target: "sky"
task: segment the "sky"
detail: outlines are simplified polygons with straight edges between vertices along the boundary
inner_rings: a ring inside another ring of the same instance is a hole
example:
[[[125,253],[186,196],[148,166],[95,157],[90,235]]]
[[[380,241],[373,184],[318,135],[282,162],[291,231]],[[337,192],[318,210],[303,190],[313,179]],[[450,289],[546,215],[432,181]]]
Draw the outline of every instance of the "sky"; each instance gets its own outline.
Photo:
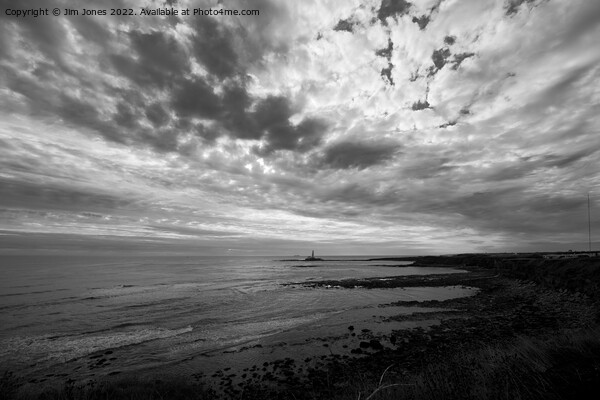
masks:
[[[600,248],[600,2],[595,0],[399,0],[337,1],[333,0],[105,1],[0,1],[0,254],[89,254],[124,253],[233,255],[288,254],[395,255],[479,252],[588,250],[588,193],[590,194],[593,247]],[[260,15],[168,16],[139,15],[142,9],[258,10]],[[62,16],[16,17],[14,11],[37,7],[62,9]],[[108,15],[64,15],[64,8],[106,10]],[[132,9],[137,15],[110,16],[110,8]]]

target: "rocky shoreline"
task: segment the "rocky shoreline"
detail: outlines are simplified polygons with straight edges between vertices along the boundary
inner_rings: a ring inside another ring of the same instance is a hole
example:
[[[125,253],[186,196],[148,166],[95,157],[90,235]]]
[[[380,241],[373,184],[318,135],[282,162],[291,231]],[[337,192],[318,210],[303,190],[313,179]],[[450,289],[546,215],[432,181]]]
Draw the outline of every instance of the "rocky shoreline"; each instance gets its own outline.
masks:
[[[436,311],[418,312],[387,317],[385,321],[420,322],[434,320],[429,326],[397,330],[388,335],[378,335],[368,329],[352,325],[339,334],[316,339],[324,347],[335,347],[336,343],[354,337],[355,348],[346,347],[347,353],[332,352],[317,359],[308,358],[299,363],[290,358],[252,367],[239,379],[224,372],[214,377],[221,377],[219,384],[225,394],[234,397],[244,393],[244,398],[281,398],[283,393],[290,398],[339,398],[339,389],[357,377],[369,381],[377,381],[385,370],[386,380],[398,381],[430,364],[443,363],[446,358],[458,353],[468,351],[483,345],[504,343],[523,337],[546,338],[561,330],[579,330],[595,326],[597,310],[593,299],[583,294],[550,288],[505,276],[496,269],[463,264],[459,266],[468,272],[431,275],[299,282],[287,283],[312,288],[325,288],[348,290],[355,288],[383,288],[460,286],[477,288],[478,292],[472,296],[440,301],[406,301],[379,305],[383,308],[392,306],[436,308]],[[436,263],[437,267],[457,268],[457,265]]]
[[[469,286],[480,290],[473,296],[440,301],[406,301],[380,306],[431,307],[439,310],[434,312],[419,312],[388,317],[391,321],[408,321],[439,320],[426,328],[420,327],[398,330],[387,336],[378,336],[359,326],[350,326],[348,332],[341,333],[339,337],[354,335],[361,341],[358,346],[349,350],[352,356],[335,354],[323,357],[315,367],[290,369],[292,365],[290,361],[266,376],[268,381],[277,382],[278,389],[290,393],[292,398],[310,388],[314,391],[313,398],[325,398],[338,396],[337,387],[359,376],[366,380],[377,380],[385,370],[387,380],[401,381],[403,377],[422,369],[424,365],[439,363],[458,353],[471,351],[479,346],[505,343],[521,338],[551,338],[556,332],[568,330],[574,331],[593,328],[597,322],[598,306],[593,298],[583,293],[554,288],[510,277],[496,263],[494,268],[471,265],[467,262],[458,266],[468,273],[341,280],[329,280],[305,283],[290,283],[313,288],[320,287],[349,289],[356,288],[384,288],[434,286]],[[457,268],[456,263],[442,265],[443,259],[438,259],[434,266]],[[248,381],[244,387],[254,387],[256,381]],[[323,339],[333,342],[338,338],[332,337]],[[422,266],[432,266],[431,261]]]
[[[428,258],[422,265],[417,261],[413,266],[458,268],[467,272],[431,275],[319,281],[287,283],[312,288],[330,288],[334,290],[350,290],[357,288],[445,287],[454,286],[477,288],[477,293],[471,296],[439,301],[405,301],[379,305],[382,310],[391,307],[415,308],[415,312],[388,316],[382,321],[407,323],[408,328],[392,330],[389,334],[380,334],[357,324],[350,325],[340,332],[332,332],[331,336],[311,338],[311,343],[326,350],[323,355],[296,359],[288,357],[251,366],[240,371],[226,367],[210,375],[202,373],[195,374],[190,382],[202,382],[201,398],[289,399],[321,399],[354,398],[382,388],[384,381],[392,386],[413,385],[414,377],[435,366],[442,366],[462,354],[473,354],[483,348],[514,343],[525,338],[529,340],[549,340],[563,331],[575,332],[598,327],[598,299],[581,291],[560,288],[534,281],[535,275],[514,277],[514,259],[507,268],[497,261],[475,265],[476,260]],[[581,277],[589,287],[589,277]],[[600,378],[598,372],[592,379]]]

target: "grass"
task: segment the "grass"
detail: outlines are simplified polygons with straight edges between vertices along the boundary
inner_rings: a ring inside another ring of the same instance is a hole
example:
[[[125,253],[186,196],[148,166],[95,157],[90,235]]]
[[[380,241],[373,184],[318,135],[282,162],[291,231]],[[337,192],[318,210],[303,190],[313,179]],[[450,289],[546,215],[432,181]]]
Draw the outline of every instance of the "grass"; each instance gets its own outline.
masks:
[[[569,332],[559,334],[549,339],[520,338],[508,343],[482,346],[476,349],[458,352],[441,363],[427,365],[422,370],[399,381],[387,383],[403,384],[380,391],[371,399],[389,400],[394,399],[432,400],[437,399],[492,399],[497,400],[512,399],[576,399],[595,398],[600,391],[600,328],[581,332]]]
[[[497,267],[502,274],[508,277],[532,281],[547,287],[555,289],[563,289],[573,293],[578,292],[595,299],[600,299],[600,258],[582,258],[580,259],[542,260],[528,260],[518,261],[504,260]]]

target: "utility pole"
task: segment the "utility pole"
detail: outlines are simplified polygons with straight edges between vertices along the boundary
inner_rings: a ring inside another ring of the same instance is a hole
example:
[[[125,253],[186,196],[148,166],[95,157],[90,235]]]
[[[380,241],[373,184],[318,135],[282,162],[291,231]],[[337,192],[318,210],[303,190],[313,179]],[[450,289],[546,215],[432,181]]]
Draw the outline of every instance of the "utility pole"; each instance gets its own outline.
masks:
[[[588,237],[589,251],[591,254],[591,227],[590,208],[590,197],[588,192]]]

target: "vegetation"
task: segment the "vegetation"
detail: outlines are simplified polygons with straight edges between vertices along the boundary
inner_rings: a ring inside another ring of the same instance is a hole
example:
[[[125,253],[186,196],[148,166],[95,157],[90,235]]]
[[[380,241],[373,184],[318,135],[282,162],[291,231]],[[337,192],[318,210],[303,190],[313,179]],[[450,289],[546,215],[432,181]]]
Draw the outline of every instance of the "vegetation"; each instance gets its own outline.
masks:
[[[520,338],[507,344],[486,345],[472,351],[456,353],[441,364],[428,364],[423,370],[400,381],[402,385],[390,387],[376,395],[374,399],[537,399],[572,399],[595,398],[600,389],[600,330],[596,329],[584,332],[574,332],[563,333],[547,340]]]
[[[30,393],[16,390],[22,383],[13,375],[9,373],[3,376],[0,383],[1,388],[0,399],[5,400],[13,399],[17,400],[31,400],[35,399],[46,400],[162,400],[170,399],[185,400],[204,400],[217,398],[216,393],[200,384],[192,381],[171,377],[163,380],[151,379],[127,379],[109,380],[84,384],[76,384],[71,381],[66,382],[63,386],[46,388],[42,393]]]

